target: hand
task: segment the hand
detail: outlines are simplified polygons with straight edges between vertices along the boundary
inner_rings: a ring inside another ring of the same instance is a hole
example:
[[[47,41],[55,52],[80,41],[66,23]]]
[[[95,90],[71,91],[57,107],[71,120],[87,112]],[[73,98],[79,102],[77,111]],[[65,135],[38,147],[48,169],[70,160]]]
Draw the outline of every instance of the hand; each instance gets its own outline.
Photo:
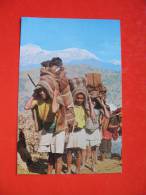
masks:
[[[100,104],[102,106],[104,106],[104,104],[102,99],[98,97],[97,100]]]
[[[96,117],[95,114],[92,114],[91,117],[92,121],[96,121]]]
[[[74,123],[74,127],[77,127],[78,126],[78,122],[76,120]]]
[[[59,90],[55,89],[53,93],[53,96],[56,97],[59,95]]]

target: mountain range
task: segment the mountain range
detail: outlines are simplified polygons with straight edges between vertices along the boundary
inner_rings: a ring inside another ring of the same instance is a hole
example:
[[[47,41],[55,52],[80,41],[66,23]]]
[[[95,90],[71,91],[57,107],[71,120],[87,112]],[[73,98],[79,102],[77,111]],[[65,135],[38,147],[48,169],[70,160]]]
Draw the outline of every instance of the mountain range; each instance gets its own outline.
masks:
[[[88,72],[97,72],[101,73],[102,77],[102,81],[103,83],[107,88],[107,102],[114,108],[121,106],[122,102],[121,101],[122,96],[121,95],[121,73],[122,72],[117,69],[111,67],[116,67],[116,65],[113,65],[107,64],[107,69],[105,65],[104,68],[103,68],[101,63],[97,60],[96,61],[92,59],[85,62],[81,64],[79,64],[79,60],[77,61],[73,61],[69,64],[65,65],[67,72],[67,76],[70,78],[83,76]],[[19,76],[19,101],[18,106],[19,112],[23,112],[24,110],[24,105],[27,100],[31,95],[33,93],[34,87],[27,75],[29,73],[36,84],[39,80],[39,77],[40,65],[36,64],[35,68],[33,70],[28,67],[29,68],[22,71],[21,69]],[[81,59],[80,62],[84,62]]]
[[[86,49],[78,48],[69,48],[60,50],[56,50],[52,51],[46,50],[42,48],[38,45],[30,44],[26,44],[28,45],[21,46],[20,51],[20,70],[23,71],[29,70],[33,68],[39,68],[41,62],[52,58],[55,57],[60,57],[63,61],[64,64],[69,65],[77,65],[82,64],[90,66],[94,68],[109,70],[116,71],[121,71],[121,64],[120,60],[115,59],[106,61],[101,59],[94,53]]]

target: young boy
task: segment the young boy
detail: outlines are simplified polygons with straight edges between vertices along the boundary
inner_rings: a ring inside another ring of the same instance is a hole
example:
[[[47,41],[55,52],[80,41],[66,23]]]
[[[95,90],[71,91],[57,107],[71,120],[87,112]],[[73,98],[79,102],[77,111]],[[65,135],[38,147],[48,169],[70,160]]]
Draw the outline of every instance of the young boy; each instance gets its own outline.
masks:
[[[94,125],[94,129],[90,129],[90,127],[86,127],[87,141],[87,162],[89,157],[88,155],[89,151],[91,151],[92,169],[94,173],[95,171],[95,166],[97,159],[97,148],[98,150],[101,143],[102,135],[100,128],[101,122],[101,115],[104,114],[108,117],[106,107],[103,101],[100,99],[96,97],[89,98],[90,108],[90,115],[92,122]]]
[[[110,110],[110,108],[107,104],[106,107],[107,111],[108,109],[108,113],[109,117],[106,117],[104,114],[102,117],[102,139],[100,147],[101,156],[101,160],[104,160],[106,158],[111,158],[111,153],[112,141],[111,143],[112,137],[112,133],[109,131],[108,130],[109,121],[111,113]]]
[[[64,151],[65,132],[61,129],[59,130],[61,131],[56,133],[56,129],[58,117],[58,113],[60,105],[57,102],[58,91],[54,89],[53,98],[51,98],[47,87],[47,82],[44,86],[42,83],[39,83],[36,88],[33,95],[27,102],[24,109],[28,110],[33,109],[34,107],[38,107],[39,117],[42,123],[42,128],[41,132],[39,145],[38,152],[49,152],[48,169],[48,173],[50,174],[52,173],[53,165],[55,165],[55,171],[58,175],[59,174],[61,173],[62,165],[62,155]]]

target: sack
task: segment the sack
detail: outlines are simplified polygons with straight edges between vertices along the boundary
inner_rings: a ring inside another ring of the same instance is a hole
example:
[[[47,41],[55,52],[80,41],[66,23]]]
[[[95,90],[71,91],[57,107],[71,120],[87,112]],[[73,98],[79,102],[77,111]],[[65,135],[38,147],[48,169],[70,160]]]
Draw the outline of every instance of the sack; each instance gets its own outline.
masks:
[[[69,80],[70,87],[71,91],[72,91],[77,88],[86,88],[86,83],[84,78],[82,77],[76,77],[74,78]]]
[[[87,133],[88,133],[92,134],[98,127],[98,125],[96,121],[93,121],[89,116],[86,121],[85,130],[86,128]]]
[[[87,73],[86,76],[86,84],[88,92],[92,98],[93,98],[97,97],[96,98],[100,96],[101,98],[101,95],[104,99],[106,97],[106,93],[107,91],[106,87],[102,84],[101,78],[101,74],[96,72],[94,73]]]

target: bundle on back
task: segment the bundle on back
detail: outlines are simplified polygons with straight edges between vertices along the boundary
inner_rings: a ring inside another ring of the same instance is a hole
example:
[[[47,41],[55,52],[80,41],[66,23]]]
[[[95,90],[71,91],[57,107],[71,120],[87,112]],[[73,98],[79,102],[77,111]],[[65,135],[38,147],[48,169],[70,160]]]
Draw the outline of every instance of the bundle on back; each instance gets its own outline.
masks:
[[[99,73],[87,73],[86,76],[86,84],[89,90],[90,88],[93,89],[97,89],[99,84],[101,84],[101,74]]]
[[[74,114],[73,105],[74,107],[72,95],[70,89],[69,83],[65,73],[65,71],[62,63],[60,64],[58,64],[58,62],[62,62],[62,60],[58,58],[54,58],[50,61],[46,61],[41,63],[42,66],[40,70],[40,80],[38,83],[38,85],[43,86],[47,91],[51,98],[53,99],[53,94],[56,89],[59,93],[57,98],[57,102],[60,104],[60,108],[58,112],[57,113],[57,117],[56,132],[58,132],[62,130],[67,130],[73,126],[75,117]],[[53,62],[57,60],[60,60],[57,62],[57,66],[55,63],[56,69],[56,71],[52,71],[51,67],[54,66]]]
[[[101,74],[97,72],[93,72],[95,73],[87,73],[85,76],[86,80],[86,84],[87,88],[88,91],[92,98],[93,97],[97,97],[101,96],[99,97],[103,96],[105,98],[106,93],[106,89],[104,85],[102,83],[101,78]]]
[[[86,83],[85,78],[81,77],[74,77],[76,78],[69,79],[69,82],[71,91],[73,91],[74,89],[81,88],[79,89],[83,88],[86,88]]]

